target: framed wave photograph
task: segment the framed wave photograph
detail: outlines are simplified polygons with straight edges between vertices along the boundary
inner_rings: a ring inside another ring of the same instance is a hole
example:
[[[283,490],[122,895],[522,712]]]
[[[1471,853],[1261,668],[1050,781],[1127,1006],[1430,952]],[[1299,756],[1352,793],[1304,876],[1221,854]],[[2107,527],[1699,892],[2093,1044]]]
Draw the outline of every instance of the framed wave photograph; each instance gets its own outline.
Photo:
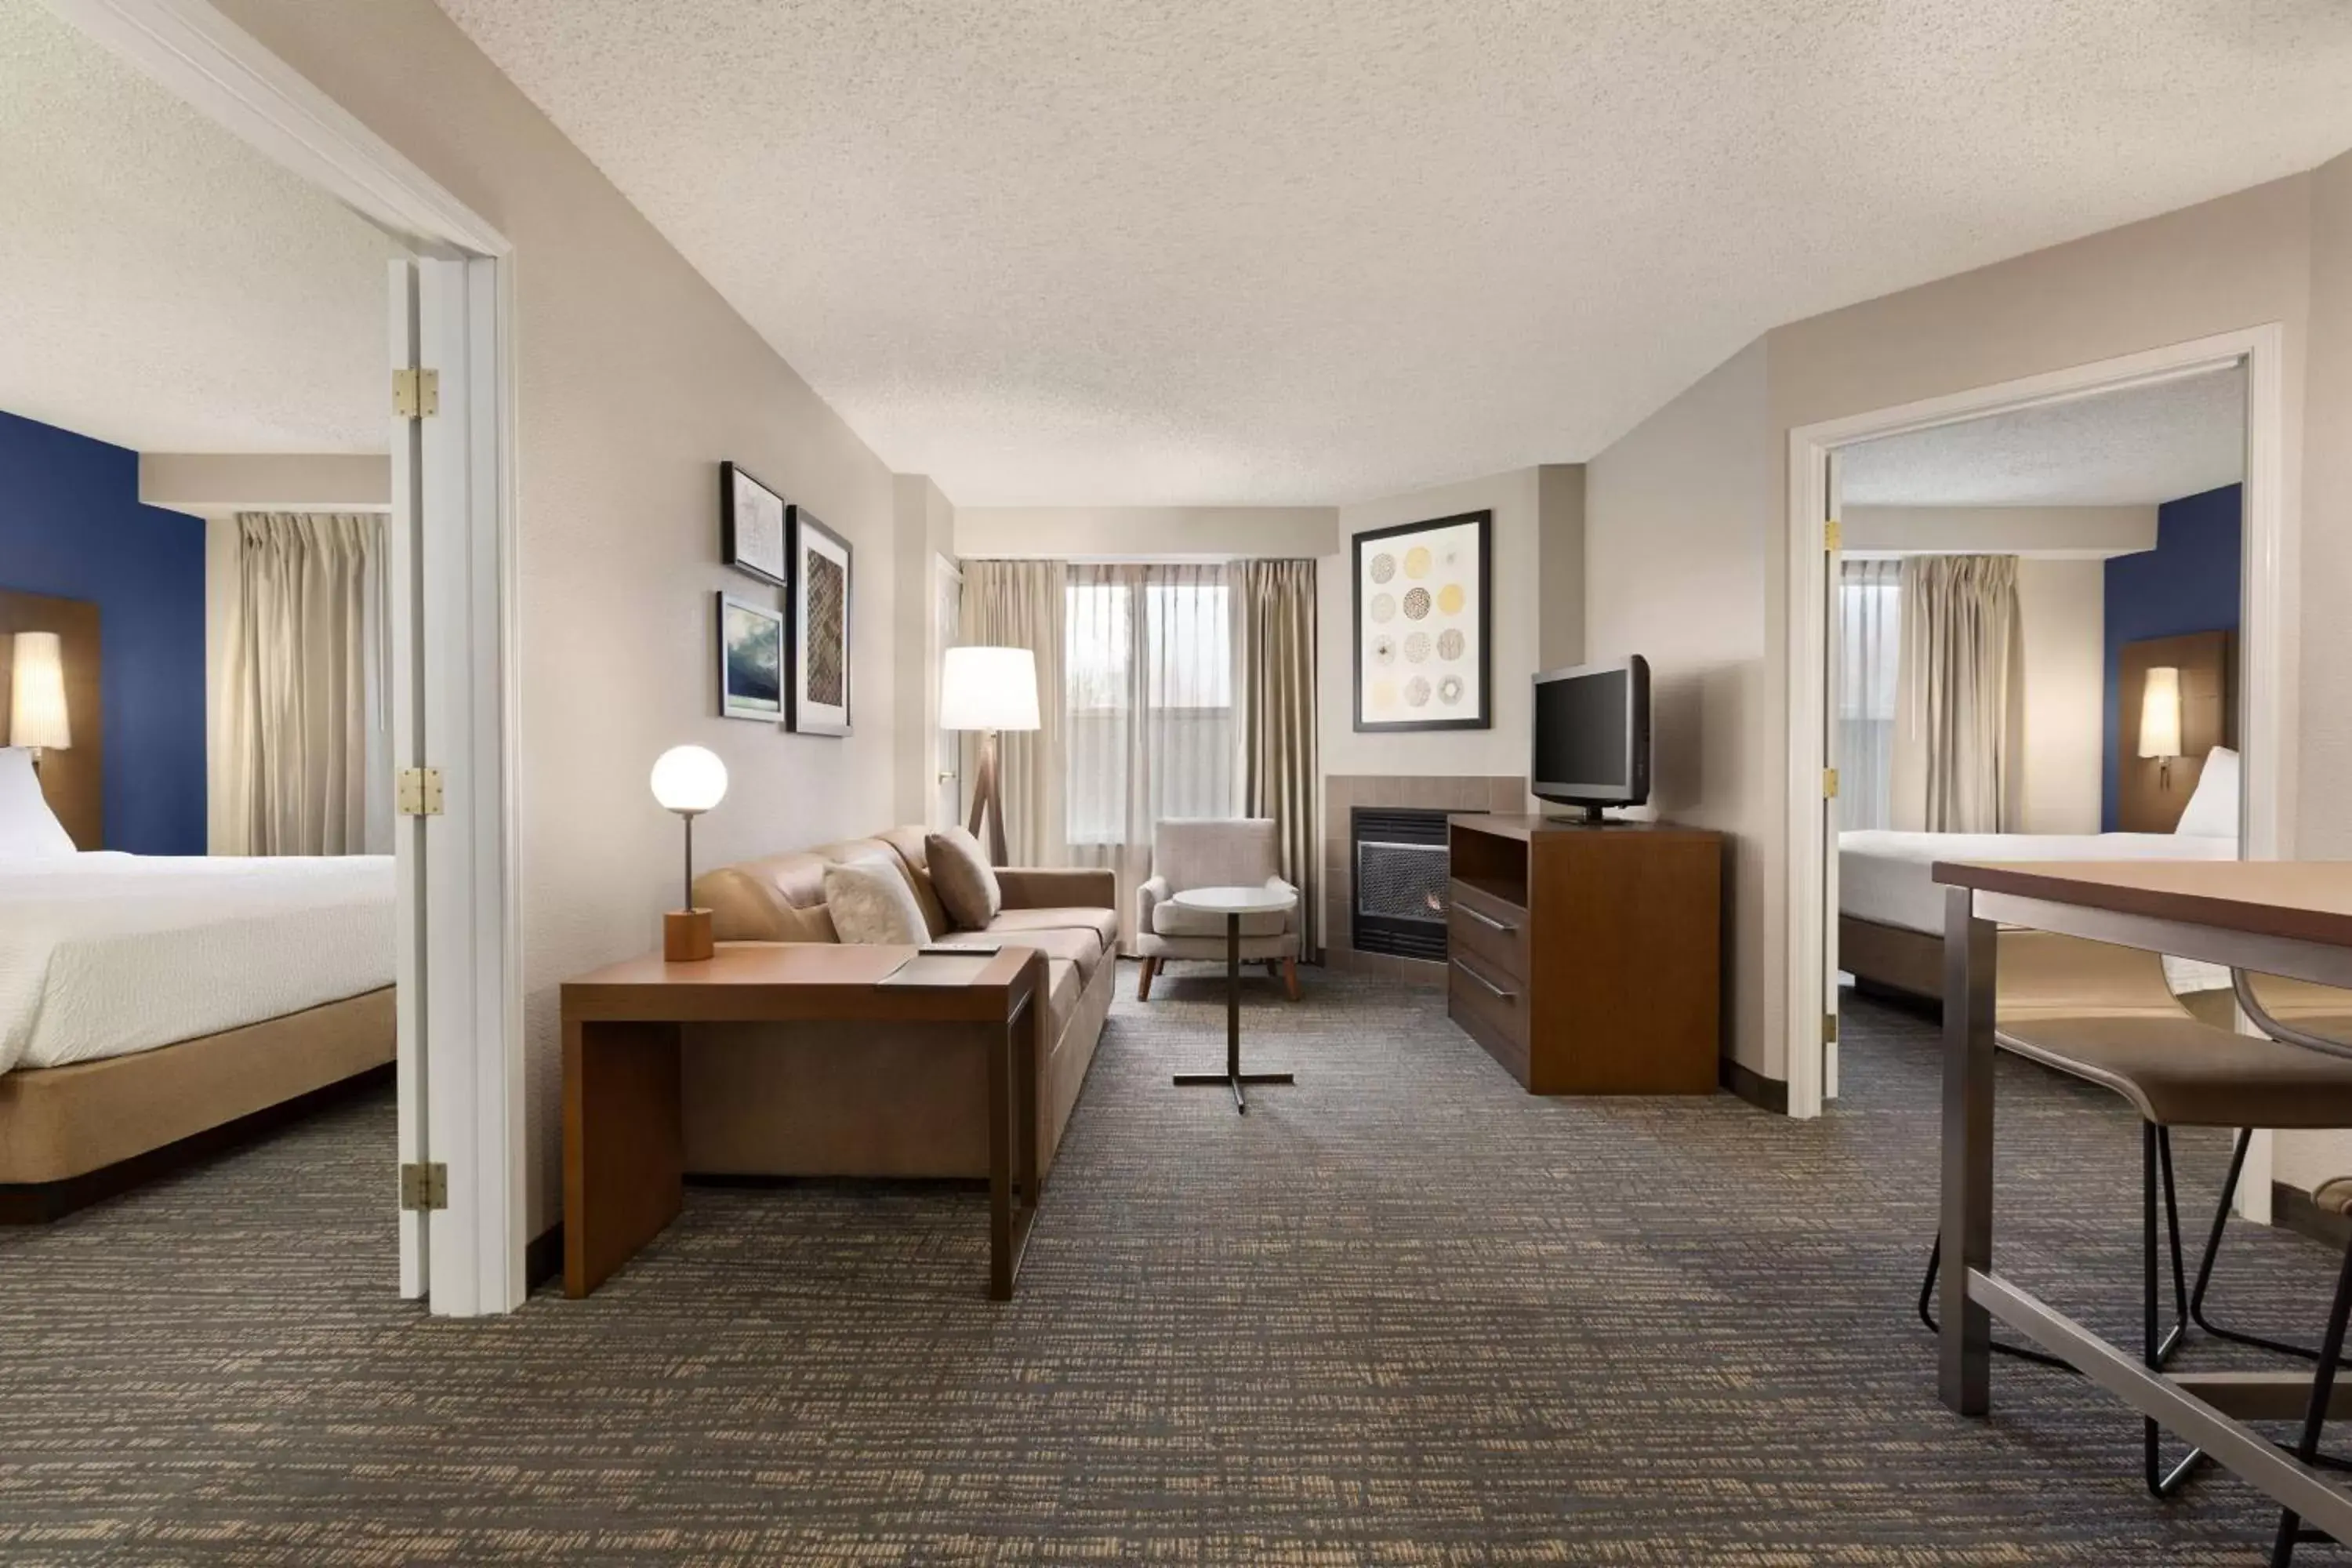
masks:
[[[778,722],[784,718],[784,683],[785,630],[783,617],[773,609],[735,598],[722,591],[717,595],[719,690],[721,716]]]
[[[1491,510],[1484,510],[1358,533],[1352,539],[1354,730],[1364,731],[1491,728]]]
[[[850,735],[852,557],[851,545],[800,507],[791,508],[793,547],[791,602],[792,607],[790,729],[799,733],[835,736]]]
[[[787,522],[788,504],[783,498],[730,461],[720,464],[721,542],[723,563],[781,587],[788,584]]]

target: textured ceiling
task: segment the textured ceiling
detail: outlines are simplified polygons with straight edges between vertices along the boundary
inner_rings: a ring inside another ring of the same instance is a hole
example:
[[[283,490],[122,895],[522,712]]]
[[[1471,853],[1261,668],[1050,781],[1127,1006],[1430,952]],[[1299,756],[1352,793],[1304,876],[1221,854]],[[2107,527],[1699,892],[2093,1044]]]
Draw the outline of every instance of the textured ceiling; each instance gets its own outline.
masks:
[[[394,251],[378,230],[223,131],[31,0],[0,0],[0,408],[140,450],[366,452],[385,450],[386,260]]]
[[[2352,6],[2336,0],[1198,0],[1181,5],[1093,0],[440,0],[455,18],[898,470],[930,473],[959,504],[1329,503],[1503,468],[1588,457],[1769,326],[2306,169],[2352,142]]]
[[[2243,374],[2231,370],[2052,405],[1857,445],[1841,451],[1841,489],[1844,505],[2030,506],[2157,504],[2237,481],[2243,472]]]

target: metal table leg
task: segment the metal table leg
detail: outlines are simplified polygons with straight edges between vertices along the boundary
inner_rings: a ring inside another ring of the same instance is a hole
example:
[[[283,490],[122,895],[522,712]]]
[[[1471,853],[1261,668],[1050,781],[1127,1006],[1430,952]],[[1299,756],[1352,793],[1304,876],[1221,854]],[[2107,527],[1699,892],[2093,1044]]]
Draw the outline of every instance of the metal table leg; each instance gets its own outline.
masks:
[[[1219,1083],[1229,1087],[1238,1113],[1246,1114],[1248,1108],[1244,1084],[1290,1084],[1296,1082],[1293,1073],[1243,1073],[1240,1056],[1241,914],[1234,912],[1226,914],[1227,958],[1227,1060],[1223,1073],[1177,1073],[1172,1081],[1181,1087]]]

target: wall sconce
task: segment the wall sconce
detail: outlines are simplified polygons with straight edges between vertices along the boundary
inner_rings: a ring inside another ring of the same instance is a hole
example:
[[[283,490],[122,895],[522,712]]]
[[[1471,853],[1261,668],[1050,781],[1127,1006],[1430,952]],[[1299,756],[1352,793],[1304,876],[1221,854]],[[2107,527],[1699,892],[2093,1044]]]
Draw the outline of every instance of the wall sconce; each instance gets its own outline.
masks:
[[[33,767],[39,769],[43,749],[68,749],[71,740],[59,635],[53,632],[29,631],[14,634],[9,745],[30,749]]]
[[[2140,757],[2159,759],[2159,782],[2164,788],[2170,788],[2170,762],[2181,754],[2182,710],[2179,669],[2176,667],[2152,667],[2146,671],[2137,752]]]

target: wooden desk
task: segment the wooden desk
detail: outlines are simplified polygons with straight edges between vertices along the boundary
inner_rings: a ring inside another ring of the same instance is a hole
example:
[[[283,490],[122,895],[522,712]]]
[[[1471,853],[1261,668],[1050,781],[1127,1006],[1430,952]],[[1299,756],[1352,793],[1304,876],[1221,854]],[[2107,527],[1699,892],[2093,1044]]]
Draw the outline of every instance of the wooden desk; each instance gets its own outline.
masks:
[[[2183,862],[1937,863],[1934,878],[1946,886],[1941,1220],[1947,1268],[1942,1274],[1939,1386],[1944,1404],[1962,1415],[1983,1416],[1990,1407],[1990,1321],[1995,1316],[2318,1527],[2352,1540],[2352,1497],[2242,1424],[2245,1419],[2294,1419],[2312,1392],[2309,1375],[2220,1373],[2168,1374],[2146,1367],[2138,1353],[2111,1344],[1992,1270],[1995,947],[2000,925],[2021,926],[2329,985],[2352,987],[2352,863]],[[2352,1416],[2352,1386],[2338,1384],[2330,1414]]]
[[[1007,946],[964,984],[917,987],[880,984],[915,953],[912,948],[845,944],[722,944],[711,961],[671,964],[653,953],[563,983],[564,1247],[566,1295],[585,1297],[670,1222],[681,1208],[683,1183],[680,1080],[680,1026],[688,1023],[824,1021],[936,1026],[942,1038],[979,1037],[990,1047],[990,1298],[1010,1300],[1038,1201],[1036,1043],[1047,966],[1036,949]]]

